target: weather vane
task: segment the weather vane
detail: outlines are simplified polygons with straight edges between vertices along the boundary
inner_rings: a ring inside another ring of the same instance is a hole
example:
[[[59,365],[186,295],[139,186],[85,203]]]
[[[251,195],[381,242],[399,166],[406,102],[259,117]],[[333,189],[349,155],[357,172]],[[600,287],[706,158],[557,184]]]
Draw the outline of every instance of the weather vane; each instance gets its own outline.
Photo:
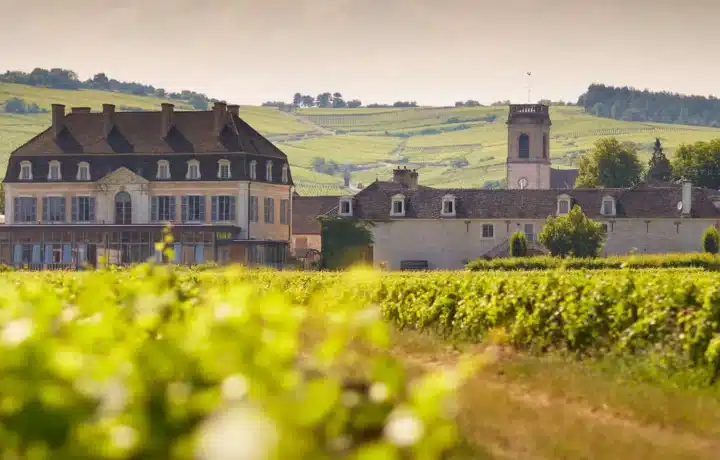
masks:
[[[532,103],[531,102],[531,72],[526,72],[526,74],[528,78],[527,86],[528,96],[528,104]]]

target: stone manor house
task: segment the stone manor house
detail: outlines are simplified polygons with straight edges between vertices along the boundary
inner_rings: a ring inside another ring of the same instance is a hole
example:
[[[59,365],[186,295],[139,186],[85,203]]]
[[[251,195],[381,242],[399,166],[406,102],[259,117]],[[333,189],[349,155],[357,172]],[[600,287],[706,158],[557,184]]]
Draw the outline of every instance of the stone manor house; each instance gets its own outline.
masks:
[[[608,232],[603,254],[624,254],[634,250],[640,253],[660,253],[701,251],[701,235],[708,226],[720,224],[720,202],[715,201],[715,191],[694,187],[690,184],[653,186],[647,184],[627,189],[573,189],[577,170],[558,170],[551,167],[549,144],[551,122],[547,105],[511,105],[508,120],[507,190],[463,189],[444,189],[422,186],[418,171],[396,168],[391,181],[376,181],[354,195],[338,197],[307,197],[292,217],[308,222],[308,216],[298,214],[301,209],[313,210],[318,215],[373,221],[373,263],[392,269],[413,268],[460,269],[472,258],[507,256],[509,235],[519,230],[525,233],[533,249],[542,250],[536,239],[548,216],[566,214],[577,203],[590,218],[601,221]],[[303,224],[309,233],[311,225]],[[313,230],[319,234],[319,225]]]
[[[164,257],[154,249],[167,222],[173,225],[175,263],[193,264],[214,261],[278,266],[285,264],[291,233],[292,177],[286,155],[241,119],[238,106],[216,103],[210,111],[175,112],[173,104],[163,104],[160,112],[116,112],[113,105],[105,104],[101,113],[93,113],[89,108],[75,107],[67,114],[63,105],[52,105],[52,125],[12,153],[4,180],[6,220],[0,227],[0,263],[37,269],[56,268],[74,268],[86,264],[95,265],[101,257],[114,264],[127,264]]]

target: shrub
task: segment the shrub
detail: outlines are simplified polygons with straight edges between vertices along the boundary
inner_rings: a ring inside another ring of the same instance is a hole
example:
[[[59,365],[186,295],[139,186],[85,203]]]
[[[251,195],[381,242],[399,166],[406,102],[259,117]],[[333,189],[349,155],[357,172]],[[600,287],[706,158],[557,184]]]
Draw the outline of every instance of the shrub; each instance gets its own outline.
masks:
[[[493,270],[506,271],[529,270],[580,269],[592,270],[627,269],[693,268],[708,271],[715,271],[720,270],[720,258],[714,255],[699,253],[678,254],[640,255],[613,256],[598,258],[579,258],[571,257],[563,258],[544,256],[517,258],[499,258],[490,260],[480,259],[469,262],[466,267],[469,271],[488,271]]]
[[[702,246],[704,251],[711,254],[717,254],[720,248],[720,234],[715,226],[709,226],[705,231],[702,237]]]
[[[549,250],[552,255],[563,257],[570,255],[578,257],[597,257],[602,247],[606,234],[601,224],[586,217],[579,206],[575,205],[566,216],[550,216],[538,236],[538,241]]]
[[[521,231],[517,231],[513,233],[509,239],[509,252],[511,257],[525,257],[527,254],[527,239],[525,234]]]

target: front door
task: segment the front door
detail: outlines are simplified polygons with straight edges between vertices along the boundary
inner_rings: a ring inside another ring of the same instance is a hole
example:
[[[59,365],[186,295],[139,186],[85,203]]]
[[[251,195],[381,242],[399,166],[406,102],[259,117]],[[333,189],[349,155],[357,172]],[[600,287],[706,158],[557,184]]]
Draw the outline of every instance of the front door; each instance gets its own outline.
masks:
[[[130,194],[124,191],[121,191],[116,195],[115,200],[115,224],[123,225],[127,225],[132,223],[132,206]]]

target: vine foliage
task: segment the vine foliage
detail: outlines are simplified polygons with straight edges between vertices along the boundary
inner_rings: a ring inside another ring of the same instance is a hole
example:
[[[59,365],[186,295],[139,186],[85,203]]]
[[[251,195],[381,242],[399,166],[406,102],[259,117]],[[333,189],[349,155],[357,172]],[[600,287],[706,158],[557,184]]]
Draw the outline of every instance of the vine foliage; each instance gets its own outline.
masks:
[[[373,225],[371,221],[325,217],[320,217],[322,254],[321,268],[333,270],[344,269],[356,264],[370,261],[370,246],[373,242],[373,237],[370,229]]]

